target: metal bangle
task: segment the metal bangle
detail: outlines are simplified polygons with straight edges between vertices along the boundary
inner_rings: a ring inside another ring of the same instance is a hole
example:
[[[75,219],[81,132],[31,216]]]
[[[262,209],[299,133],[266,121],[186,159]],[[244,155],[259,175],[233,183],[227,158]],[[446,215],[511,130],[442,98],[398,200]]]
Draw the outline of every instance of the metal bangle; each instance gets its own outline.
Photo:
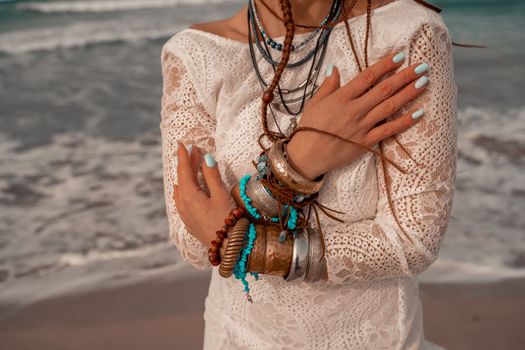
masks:
[[[322,237],[318,228],[307,227],[308,236],[309,240],[308,263],[305,275],[304,282],[309,283],[313,283],[319,281],[324,273],[324,269],[326,268],[326,259],[323,255]],[[323,256],[323,259],[320,258]]]
[[[288,275],[283,277],[287,282],[298,279],[299,278],[304,277],[306,269],[308,262],[308,256],[309,245],[308,232],[304,230],[294,238],[292,254],[292,260],[289,271]]]
[[[240,253],[241,248],[244,244],[244,238],[247,231],[249,227],[250,223],[249,219],[242,217],[236,223],[232,229],[228,232],[229,238],[224,252],[224,256],[221,258],[221,262],[219,266],[219,273],[222,277],[227,278],[232,275],[234,266]]]
[[[324,182],[324,175],[321,175],[319,181],[314,181],[307,178],[298,173],[295,169],[293,169],[285,158],[282,147],[284,143],[290,141],[285,139],[286,140],[279,140],[272,145],[268,153],[268,160],[273,173],[278,180],[291,189],[302,194],[313,194],[319,192]]]
[[[269,217],[273,217],[278,216],[279,211],[278,209],[279,205],[276,199],[271,196],[264,187],[261,181],[255,180],[255,176],[252,176],[252,181],[248,181],[246,188],[246,193],[252,200],[252,205],[257,208],[261,215]]]

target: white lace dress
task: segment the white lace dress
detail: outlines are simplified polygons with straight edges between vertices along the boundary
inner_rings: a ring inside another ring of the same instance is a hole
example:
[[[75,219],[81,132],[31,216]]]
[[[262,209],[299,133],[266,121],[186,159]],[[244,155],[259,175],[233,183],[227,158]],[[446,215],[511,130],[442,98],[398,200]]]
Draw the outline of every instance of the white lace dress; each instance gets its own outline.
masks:
[[[416,62],[429,62],[430,85],[415,103],[425,109],[425,116],[414,126],[396,136],[416,161],[427,167],[416,169],[414,163],[391,137],[384,145],[385,155],[413,174],[404,174],[388,164],[392,187],[392,198],[399,221],[414,243],[405,243],[399,226],[388,205],[383,173],[379,159],[369,151],[348,165],[327,173],[319,198],[320,203],[345,213],[343,224],[320,214],[326,247],[328,281],[309,284],[298,281],[286,282],[282,277],[261,274],[258,281],[248,274],[253,305],[247,301],[241,282],[233,277],[222,278],[208,260],[206,247],[187,232],[173,202],[171,176],[176,180],[176,140],[197,145],[214,153],[220,172],[229,188],[254,167],[250,162],[261,152],[256,140],[262,131],[260,116],[262,90],[252,66],[248,44],[191,28],[180,31],[166,42],[161,52],[162,72],[164,77],[161,120],[165,191],[170,237],[185,260],[198,269],[213,269],[206,303],[204,349],[289,349],[443,349],[424,338],[422,323],[422,308],[416,276],[425,270],[435,261],[447,227],[453,199],[457,151],[457,89],[454,79],[450,35],[440,15],[410,0],[397,0],[373,11],[369,53],[370,63],[395,50],[403,50],[408,57],[403,67]],[[332,30],[321,73],[329,62],[339,67],[343,85],[358,73],[358,69],[351,51],[343,22]],[[283,88],[295,86],[306,78],[308,67],[285,69],[281,82]],[[348,20],[361,56],[366,15]],[[263,78],[270,82],[274,71],[255,48]],[[277,112],[277,120],[284,131],[290,120],[288,115]],[[293,52],[290,63],[302,56]],[[270,129],[276,128],[269,111]],[[297,42],[307,33],[296,34]]]

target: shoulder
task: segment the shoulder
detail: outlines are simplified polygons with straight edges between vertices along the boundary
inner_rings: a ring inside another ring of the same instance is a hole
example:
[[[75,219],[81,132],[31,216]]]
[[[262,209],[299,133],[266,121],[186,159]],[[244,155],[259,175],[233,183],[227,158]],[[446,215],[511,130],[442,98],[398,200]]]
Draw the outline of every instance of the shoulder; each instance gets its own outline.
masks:
[[[414,0],[397,0],[401,2],[401,4],[398,11],[404,12],[405,16],[397,16],[397,22],[405,21],[410,28],[416,32],[420,30],[424,27],[434,28],[448,32],[447,26],[440,13]]]
[[[163,75],[165,79],[170,79],[169,74],[181,74],[191,85],[194,89],[200,101],[210,115],[215,114],[217,96],[225,73],[222,68],[215,69],[214,67],[223,67],[219,63],[225,60],[221,57],[228,57],[230,53],[223,50],[228,50],[228,46],[223,45],[213,37],[209,35],[203,35],[200,31],[210,31],[211,34],[217,27],[211,23],[193,25],[183,29],[168,38],[166,42],[162,45],[161,54],[161,63]]]
[[[242,10],[236,14],[229,18],[208,22],[195,23],[181,30],[169,38],[165,43],[162,50],[169,53],[182,53],[190,51],[209,50],[219,49],[223,50],[229,46],[218,46],[225,40],[236,40],[244,35],[239,30],[242,25]]]
[[[413,0],[396,0],[396,3],[387,11],[382,11],[372,17],[372,29],[374,32],[376,54],[380,56],[384,55],[388,50],[399,50],[406,49],[417,35],[439,35],[447,42],[451,41],[448,29],[441,15],[437,12]]]

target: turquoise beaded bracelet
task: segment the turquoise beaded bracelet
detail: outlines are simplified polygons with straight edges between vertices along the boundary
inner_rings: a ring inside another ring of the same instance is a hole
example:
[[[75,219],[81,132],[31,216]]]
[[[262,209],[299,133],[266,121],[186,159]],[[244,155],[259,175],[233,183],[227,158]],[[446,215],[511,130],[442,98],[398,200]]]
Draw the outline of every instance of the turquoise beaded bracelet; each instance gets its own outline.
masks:
[[[245,205],[247,210],[250,214],[250,215],[256,219],[260,219],[262,217],[255,207],[251,205],[252,200],[246,193],[246,186],[248,182],[251,178],[251,174],[246,174],[240,181],[240,195]],[[284,208],[290,210],[290,214],[287,223],[287,227],[292,230],[296,229],[297,219],[298,214],[296,209],[292,206],[285,205]],[[272,217],[271,220],[273,222],[279,222],[279,217]]]
[[[254,223],[250,223],[247,238],[247,243],[242,247],[237,261],[234,267],[233,272],[236,279],[240,279],[244,286],[244,291],[246,295],[249,302],[254,303],[249,293],[249,284],[246,279],[246,268],[248,255],[251,253],[256,237],[256,229]],[[255,277],[256,280],[259,280],[259,274],[250,272],[251,275]],[[245,237],[245,243],[246,241],[246,235]]]

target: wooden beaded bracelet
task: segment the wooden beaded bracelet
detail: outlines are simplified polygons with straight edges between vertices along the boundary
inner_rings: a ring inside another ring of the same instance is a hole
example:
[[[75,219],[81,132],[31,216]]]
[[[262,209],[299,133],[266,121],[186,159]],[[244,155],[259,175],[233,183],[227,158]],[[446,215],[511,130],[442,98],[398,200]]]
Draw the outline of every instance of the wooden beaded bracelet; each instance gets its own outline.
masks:
[[[211,246],[208,250],[208,254],[209,260],[213,266],[219,266],[221,261],[220,254],[220,249],[222,246],[225,237],[227,239],[228,231],[234,227],[237,220],[248,215],[246,210],[243,206],[239,206],[236,208],[231,210],[228,216],[224,220],[225,224],[223,226],[220,230],[216,231],[216,239],[211,241]]]

